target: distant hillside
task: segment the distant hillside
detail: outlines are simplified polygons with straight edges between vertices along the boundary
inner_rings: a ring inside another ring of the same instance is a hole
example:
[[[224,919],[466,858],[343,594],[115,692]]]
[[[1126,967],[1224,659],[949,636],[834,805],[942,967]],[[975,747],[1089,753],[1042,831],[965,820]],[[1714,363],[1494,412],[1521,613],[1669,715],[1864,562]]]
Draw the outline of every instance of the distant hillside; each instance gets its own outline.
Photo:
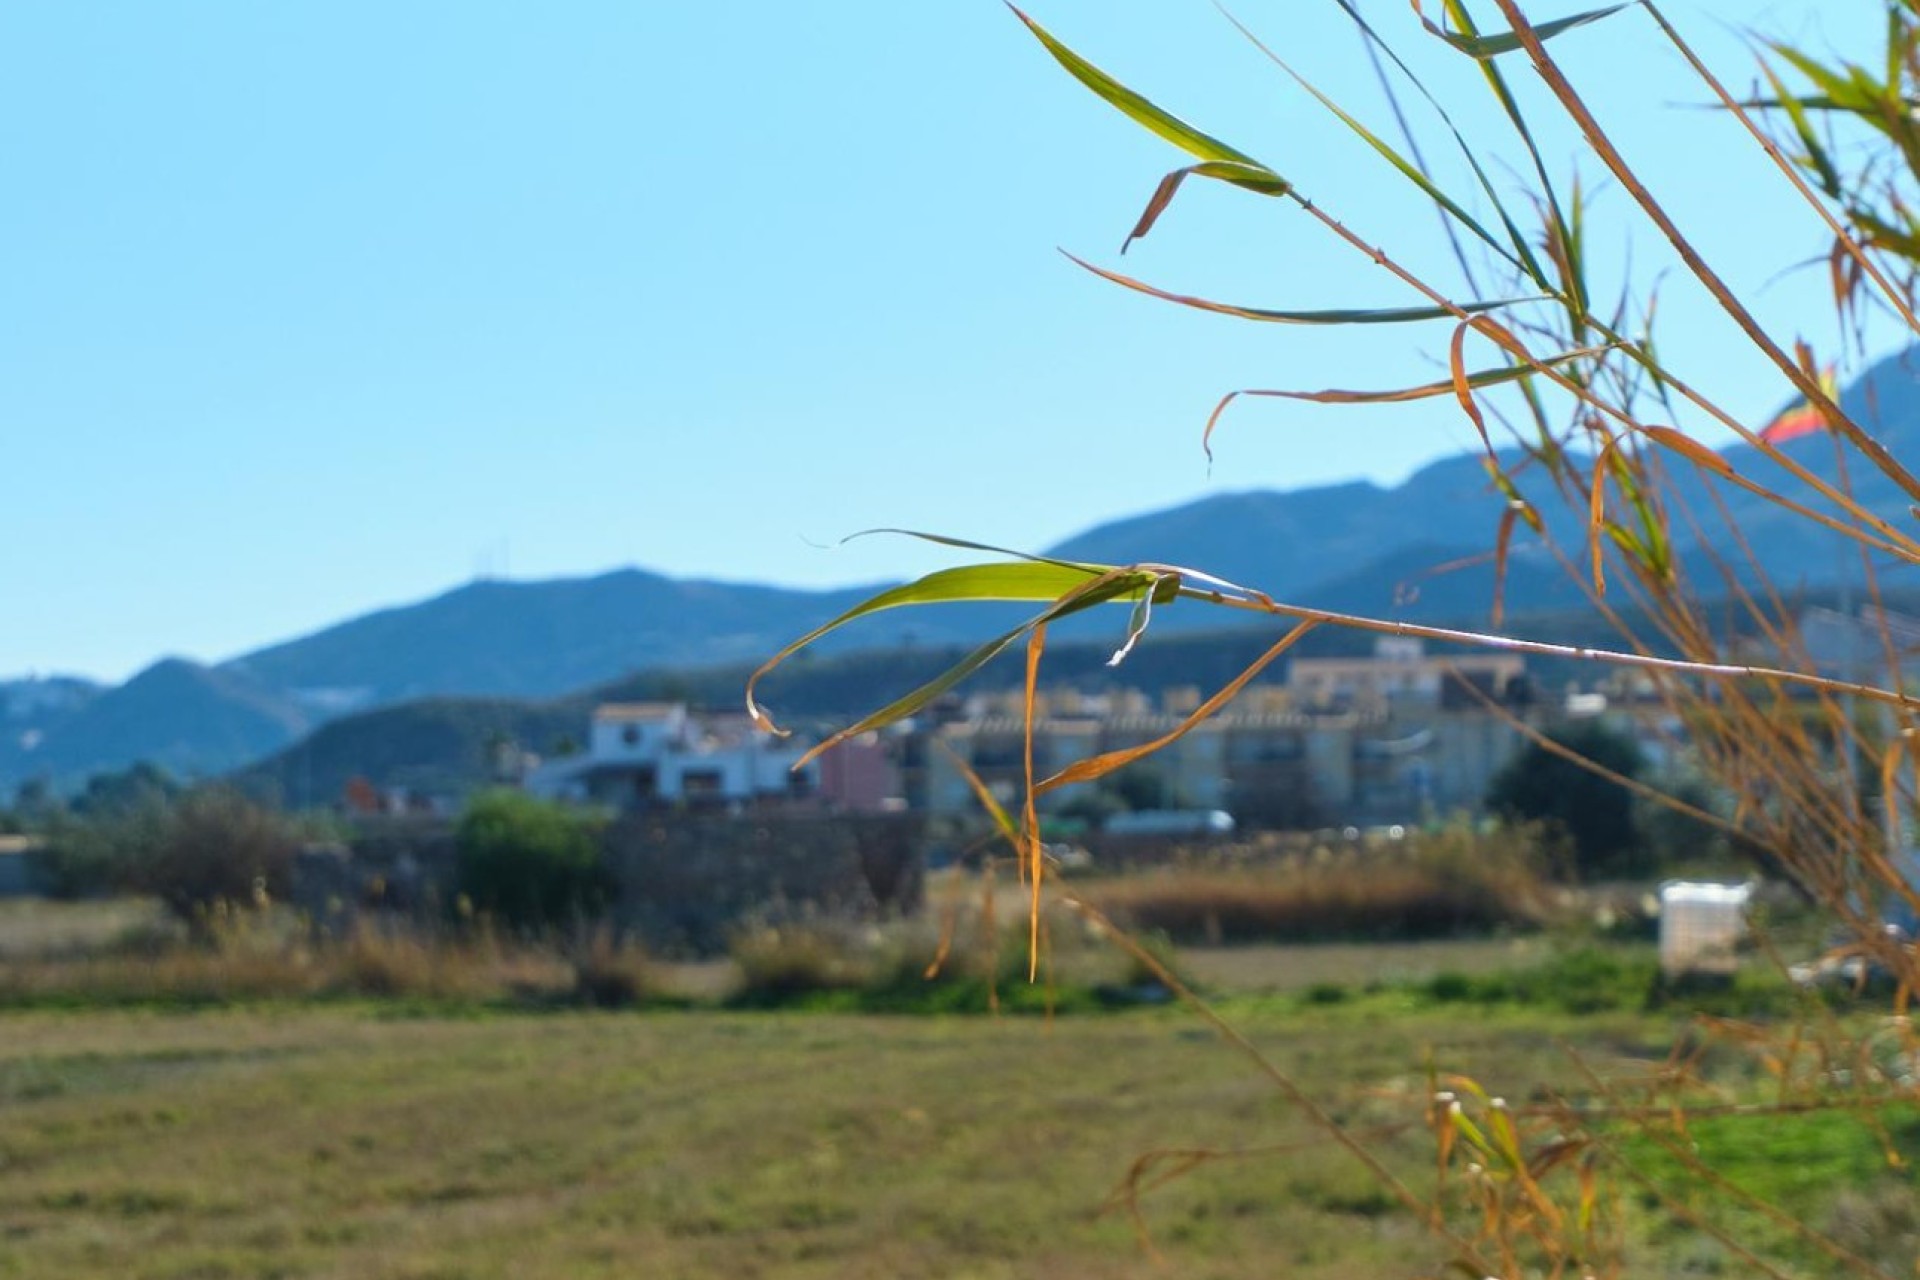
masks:
[[[491,744],[503,738],[543,755],[565,740],[584,741],[593,707],[607,701],[678,700],[709,711],[738,712],[751,663],[731,666],[639,674],[551,701],[523,702],[500,699],[431,699],[355,714],[323,726],[307,739],[233,775],[240,785],[298,807],[337,800],[348,779],[358,774],[383,787],[405,786],[431,793],[460,792],[485,784],[491,772]],[[959,646],[916,646],[882,651],[800,658],[763,687],[768,704],[788,727],[838,727],[887,696],[902,693],[935,677],[967,652]],[[1177,635],[1155,640],[1135,652],[1120,672],[1107,665],[1114,643],[1065,643],[1048,651],[1048,679],[1094,690],[1119,687],[1140,688],[1155,694],[1172,685],[1215,685],[1232,677],[1271,643],[1278,629],[1270,626],[1211,635]],[[966,688],[970,692],[1019,687],[1022,670],[1017,652],[984,668]],[[1356,634],[1329,630],[1315,637],[1310,651],[1362,652],[1370,641]]]
[[[1417,596],[1395,595],[1394,583],[1417,581],[1438,567],[1491,550],[1502,506],[1476,455],[1457,455],[1426,466],[1395,488],[1359,482],[1304,490],[1229,493],[1104,524],[1065,541],[1049,552],[1058,556],[1121,563],[1149,560],[1191,566],[1299,603],[1336,608],[1334,601],[1368,602],[1367,611],[1421,619],[1484,612],[1491,597],[1491,567],[1425,579]],[[1807,520],[1744,490],[1721,484],[1721,500],[1757,559],[1779,586],[1817,585],[1860,574],[1857,544],[1810,527]],[[1909,464],[1920,470],[1920,350],[1881,359],[1845,390],[1841,405]],[[1695,468],[1676,462],[1668,467],[1677,492],[1704,521],[1704,542],[1676,523],[1677,550],[1707,591],[1720,590],[1712,552],[1745,569]],[[1555,609],[1578,599],[1535,537],[1516,531],[1506,590],[1509,609]],[[1847,472],[1858,502],[1900,527],[1913,528],[1912,499],[1891,482],[1855,459]],[[1577,554],[1584,545],[1583,515],[1547,493],[1537,468],[1517,475],[1563,550]],[[1748,445],[1735,444],[1724,455],[1743,473],[1823,510],[1830,505]],[[1789,443],[1784,452],[1819,476],[1837,479],[1831,439],[1817,433]]]
[[[307,740],[234,775],[244,785],[294,806],[332,803],[351,776],[362,775],[377,785],[414,787],[429,793],[459,793],[483,785],[490,778],[491,746],[501,739],[544,755],[566,740],[584,741],[593,706],[610,701],[676,700],[709,711],[737,712],[751,664],[638,674],[552,701],[431,699],[354,715],[322,727]],[[1197,687],[1208,693],[1237,676],[1277,638],[1285,626],[1271,619],[1254,626],[1211,632],[1154,631],[1119,669],[1109,665],[1113,640],[1065,642],[1048,648],[1045,672],[1050,687],[1070,686],[1089,692],[1134,688],[1156,698],[1175,687]],[[964,647],[917,647],[799,658],[770,678],[761,691],[781,723],[797,730],[830,731],[938,676],[966,652]],[[1608,646],[1618,639],[1611,626],[1589,609],[1522,613],[1511,620],[1514,631],[1542,641],[1573,646]],[[1375,637],[1366,632],[1328,627],[1310,633],[1288,656],[1351,656],[1370,652]],[[1015,690],[1023,683],[1023,656],[1013,649],[982,669],[950,701],[957,704],[963,694]],[[1552,691],[1595,676],[1593,668],[1571,659],[1532,658],[1529,670],[1538,687]],[[1894,610],[1920,614],[1920,588],[1889,590],[1885,601]],[[1800,597],[1804,604],[1833,605],[1831,591],[1812,591]],[[1283,683],[1288,658],[1261,676],[1261,683]],[[1636,609],[1621,609],[1628,624],[1646,633],[1645,619]],[[1163,622],[1188,606],[1179,606],[1160,615]],[[1465,629],[1479,624],[1469,618],[1455,621]]]
[[[0,723],[0,791],[38,773],[66,780],[151,757],[188,773],[224,770],[286,746],[309,727],[354,712],[430,697],[549,699],[639,673],[700,668],[728,670],[730,677],[878,588],[809,591],[671,578],[631,568],[590,578],[535,582],[479,581],[416,604],[386,609],[234,659],[213,670],[166,663],[116,691],[0,683],[0,707],[34,704],[33,717]],[[1397,487],[1350,483],[1286,492],[1231,492],[1097,526],[1048,550],[1055,556],[1111,563],[1154,561],[1188,565],[1305,605],[1382,617],[1484,624],[1493,599],[1495,571],[1489,556],[1502,508],[1476,456],[1460,454],[1423,468]],[[916,666],[951,646],[973,643],[1021,615],[1016,608],[968,605],[886,613],[823,642],[814,662],[859,649],[879,655],[847,669],[850,680],[885,665]],[[1750,494],[1723,486],[1721,496],[1757,561],[1788,591],[1859,574],[1858,550]],[[1844,405],[1901,456],[1920,459],[1920,379],[1910,356],[1877,363],[1843,395]],[[1581,596],[1537,540],[1523,530],[1514,535],[1504,587],[1508,615],[1578,607]],[[1708,594],[1723,590],[1715,555],[1743,568],[1723,532],[1692,543],[1678,528],[1680,561]],[[1856,464],[1850,476],[1861,503],[1903,528],[1914,520],[1907,494]],[[1056,626],[1054,642],[1109,646],[1123,625],[1117,610],[1099,610]],[[1231,613],[1185,606],[1162,611],[1155,624],[1162,639],[1234,625]],[[1539,505],[1563,551],[1581,554],[1580,513],[1542,495]],[[1737,467],[1805,499],[1806,489],[1739,446],[1727,452]],[[1788,445],[1789,453],[1819,475],[1833,474],[1831,443],[1816,435]],[[1694,468],[1676,463],[1671,469],[1678,493],[1700,513],[1714,509]],[[1536,468],[1518,476],[1523,488],[1542,483]],[[1249,617],[1253,635],[1266,634],[1271,624]]]
[[[628,672],[653,668],[757,659],[880,588],[874,586],[821,591],[673,579],[635,568],[590,578],[534,582],[479,581],[421,603],[388,609],[234,659],[223,667],[293,697],[379,704],[439,694],[550,697]],[[943,636],[938,618],[885,618],[837,643],[886,645],[910,634],[932,641],[961,638],[961,632]]]
[[[121,768],[132,762],[146,759],[185,779],[213,775],[287,744],[311,727],[308,718],[272,692],[237,675],[175,658],[158,662],[119,687],[97,693],[29,741],[16,737],[0,742],[0,775],[17,781],[39,775],[61,786],[76,785],[93,773]]]
[[[675,700],[709,711],[738,712],[751,664],[638,674],[552,701],[430,699],[356,714],[323,726],[305,741],[234,775],[239,784],[297,806],[333,802],[348,779],[358,774],[383,787],[406,786],[432,793],[459,793],[484,784],[490,776],[492,745],[501,738],[543,755],[565,740],[584,741],[593,707],[605,701]],[[1235,678],[1286,629],[1274,619],[1224,632],[1155,632],[1117,669],[1109,664],[1120,619],[1111,635],[1099,641],[1073,641],[1049,646],[1045,674],[1051,687],[1071,686],[1089,692],[1134,688],[1157,698],[1171,688],[1192,686],[1208,692]],[[784,725],[802,731],[838,728],[879,704],[934,679],[968,651],[960,646],[918,646],[795,659],[761,687],[765,702]],[[1590,644],[1606,636],[1604,624],[1586,611],[1519,619],[1530,635]],[[1309,635],[1293,651],[1294,656],[1358,655],[1370,651],[1374,638],[1362,632],[1325,627]],[[986,666],[966,683],[963,694],[1014,690],[1023,682],[1023,658],[1016,648]],[[1545,662],[1535,668],[1550,683],[1567,679],[1572,669]],[[1262,676],[1262,683],[1281,683],[1286,676],[1284,660]],[[1163,612],[1163,620],[1187,607]]]
[[[433,698],[351,716],[323,726],[307,738],[233,774],[231,780],[252,793],[293,808],[323,806],[339,800],[349,779],[361,776],[382,787],[405,787],[426,794],[461,793],[486,784],[493,777],[492,746],[501,740],[548,752],[566,737],[583,738],[590,704],[582,702],[528,703],[505,699]]]
[[[1380,580],[1391,604],[1392,577],[1423,573],[1462,557],[1486,552],[1492,545],[1501,509],[1478,457],[1463,455],[1436,461],[1393,488],[1358,482],[1296,491],[1255,491],[1220,494],[1170,509],[1097,526],[1048,550],[1050,555],[1110,563],[1163,562],[1185,565],[1276,595],[1318,605],[1317,591],[1363,579]]]
[[[103,686],[81,678],[62,676],[34,677],[0,681],[0,759],[10,749],[31,750],[45,735],[76,715],[105,691]]]

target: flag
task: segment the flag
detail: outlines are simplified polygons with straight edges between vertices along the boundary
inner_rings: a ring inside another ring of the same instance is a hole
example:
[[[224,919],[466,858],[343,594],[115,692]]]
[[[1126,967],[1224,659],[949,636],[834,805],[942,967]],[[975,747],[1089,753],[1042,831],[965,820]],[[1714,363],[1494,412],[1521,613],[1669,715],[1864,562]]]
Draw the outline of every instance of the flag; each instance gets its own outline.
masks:
[[[1776,446],[1823,430],[1827,424],[1824,415],[1808,401],[1802,400],[1781,412],[1759,432],[1759,438],[1765,443]],[[1819,384],[1826,398],[1837,402],[1839,391],[1835,366],[1829,365],[1820,373]]]

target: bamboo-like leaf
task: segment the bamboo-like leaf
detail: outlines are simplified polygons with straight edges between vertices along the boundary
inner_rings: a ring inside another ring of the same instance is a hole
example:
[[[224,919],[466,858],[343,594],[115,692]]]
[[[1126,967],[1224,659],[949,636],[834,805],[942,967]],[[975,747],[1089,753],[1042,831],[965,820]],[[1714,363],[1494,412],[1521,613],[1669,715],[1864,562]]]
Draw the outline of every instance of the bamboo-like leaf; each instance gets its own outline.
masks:
[[[1091,576],[1109,571],[1113,566],[1100,565],[1069,561],[942,534],[900,527],[882,526],[860,531],[843,539],[843,543],[882,535],[901,536],[960,550],[982,552],[1006,557],[1011,560],[1053,565],[1081,570]]]
[[[1662,581],[1668,580],[1673,570],[1670,539],[1653,495],[1625,450],[1616,449],[1610,455],[1617,485],[1623,498],[1634,512],[1640,532],[1623,545],[1643,571]],[[1616,533],[1616,543],[1622,539]]]
[[[1598,1188],[1593,1159],[1582,1160],[1578,1173],[1579,1190],[1578,1224],[1583,1234],[1591,1230],[1598,1198]]]
[[[1121,246],[1121,253],[1125,254],[1132,242],[1147,235],[1170,203],[1185,179],[1190,176],[1200,176],[1222,181],[1270,196],[1285,195],[1290,189],[1289,184],[1259,167],[1237,162],[1211,161],[1175,170],[1163,177],[1149,201]]]
[[[1017,853],[1018,849],[1018,826],[969,762],[942,739],[936,736],[931,741],[947,757],[950,764],[958,771],[1000,835]]]
[[[1782,90],[1776,97],[1739,99],[1736,104],[1745,110],[1785,110],[1792,106],[1810,112],[1837,112],[1849,114],[1859,114],[1859,106],[1845,105],[1826,95],[1793,95]],[[1908,97],[1901,100],[1908,110],[1920,110],[1920,99]],[[1721,104],[1704,104],[1715,109],[1725,109]]]
[[[1892,226],[1866,210],[1854,209],[1848,212],[1864,233],[1864,241],[1872,246],[1889,250],[1909,260],[1920,261],[1920,234],[1910,230],[1904,231]]]
[[[1465,367],[1465,340],[1470,328],[1469,323],[1463,322],[1456,326],[1451,338],[1449,352],[1449,375],[1451,388],[1459,405],[1473,426],[1482,444],[1484,454],[1489,460],[1495,457],[1495,451],[1481,411],[1474,395],[1470,376]]]
[[[1131,652],[1150,624],[1153,606],[1162,591],[1161,583],[1157,581],[1153,588],[1139,593],[1130,616],[1128,628],[1121,646],[1111,655],[1107,663],[1109,667],[1118,667]],[[1174,578],[1175,590],[1178,590],[1178,579]]]
[[[1375,134],[1260,41],[1250,30],[1229,14],[1228,19],[1247,39],[1363,141],[1417,187],[1440,208],[1516,267],[1526,266],[1476,219],[1441,189],[1428,174]],[[1544,289],[1550,283],[1538,273],[1537,263],[1534,270],[1535,281]]]
[[[1531,502],[1524,497],[1512,480],[1499,465],[1497,458],[1483,458],[1483,466],[1496,490],[1506,499],[1511,509],[1515,509],[1534,533],[1542,535],[1546,532],[1544,522]]]
[[[1304,392],[1273,389],[1243,389],[1229,392],[1216,403],[1203,429],[1202,449],[1211,457],[1211,439],[1226,409],[1240,397],[1295,399],[1317,403],[1342,404],[1399,403],[1458,393],[1457,381],[1450,378],[1446,381],[1387,391],[1330,390],[1315,392]],[[1605,352],[1616,344],[1607,344],[1536,360],[1530,363],[1479,372],[1468,376],[1465,385],[1475,388],[1517,381],[1523,389],[1531,386],[1527,376],[1542,368]]]
[[[1605,484],[1610,473],[1607,463],[1618,442],[1618,437],[1610,437],[1603,447],[1601,455],[1594,464],[1589,498],[1588,529],[1589,551],[1595,594],[1603,598],[1606,593],[1604,570],[1604,545],[1601,535],[1611,526],[1605,516]]]
[[[1694,464],[1723,477],[1730,478],[1734,476],[1734,468],[1718,453],[1674,428],[1663,426],[1654,425],[1640,427],[1642,433],[1663,447],[1679,454]]]
[[[1496,1158],[1496,1152],[1481,1129],[1466,1115],[1465,1110],[1456,1106],[1449,1108],[1449,1122],[1485,1161]]]
[[[1427,30],[1461,52],[1481,61],[1520,50],[1524,47],[1519,35],[1512,32],[1481,36],[1451,32],[1423,17],[1422,21]],[[1533,32],[1538,39],[1546,41],[1566,32],[1602,19],[1631,6],[1624,3],[1534,25]]]
[[[1844,189],[1838,169],[1809,120],[1807,104],[1790,94],[1772,66],[1762,60],[1759,67],[1778,96],[1776,106],[1786,114],[1801,144],[1808,165],[1812,166],[1820,182],[1822,190],[1831,198],[1840,199]]]
[[[1887,8],[1886,58],[1885,63],[1885,83],[1891,87],[1901,84],[1904,57],[1909,42],[1905,37],[1906,23],[1900,8],[1890,3]]]
[[[1543,299],[1536,297],[1462,303],[1455,309],[1437,306],[1362,309],[1284,310],[1246,307],[1168,291],[1094,264],[1063,250],[1063,256],[1091,273],[1120,286],[1162,300],[1205,311],[1259,322],[1317,326],[1395,324],[1457,318],[1457,313],[1482,314]]]
[[[1151,742],[1109,752],[1074,763],[1037,784],[1033,789],[1036,794],[1043,794],[1074,783],[1095,780],[1165,747],[1184,736],[1225,705],[1262,671],[1286,652],[1318,624],[1311,619],[1296,624],[1277,642],[1172,730]]]
[[[974,565],[936,571],[913,582],[878,593],[782,648],[751,675],[746,688],[747,711],[761,728],[779,732],[754,697],[761,679],[798,651],[831,632],[867,616],[895,608],[957,602],[1013,601],[1060,601],[1099,583],[1103,589],[1079,607],[1110,600],[1129,601],[1161,587],[1162,576],[1091,565],[1031,560],[1008,563]],[[1025,631],[1029,623],[975,652],[976,668]]]
[[[1114,569],[1068,590],[1037,616],[976,648],[952,667],[916,689],[848,727],[841,729],[806,752],[798,763],[804,764],[844,741],[910,717],[989,662],[1019,638],[1051,622],[1101,604],[1135,599],[1140,595],[1163,589],[1159,576],[1130,569]],[[769,728],[770,724],[752,701],[749,685],[749,708]],[[754,680],[771,667],[771,662],[755,674]]]
[[[1465,1092],[1484,1103],[1491,1101],[1491,1096],[1477,1080],[1461,1074],[1450,1073],[1441,1078],[1450,1090]]]
[[[1526,238],[1501,200],[1498,189],[1487,174],[1478,157],[1443,105],[1397,53],[1362,16],[1353,0],[1334,0],[1368,40],[1387,57],[1422,97],[1450,134],[1504,227],[1513,250],[1527,276],[1544,287],[1545,275]]]
[[[1395,389],[1377,391],[1332,389],[1317,391],[1249,390],[1234,392],[1230,396],[1255,396],[1284,398],[1331,404],[1366,404],[1401,403],[1456,394],[1456,380],[1450,378],[1442,381]],[[1527,378],[1540,370],[1533,365],[1513,365],[1471,373],[1464,379],[1468,388],[1479,389]],[[1605,352],[1606,347],[1583,349],[1545,358],[1536,362],[1539,367],[1553,366]]]
[[[1242,176],[1223,179],[1270,195],[1288,189],[1284,179],[1258,161],[1182,120],[1132,90],[1075,53],[1017,7],[1008,6],[1065,69],[1105,101],[1152,132],[1203,161],[1224,162],[1245,167]]]
[[[1776,42],[1769,45],[1772,50],[1823,91],[1825,100],[1817,109],[1840,111],[1855,115],[1871,126],[1886,132],[1886,123],[1877,117],[1876,107],[1881,95],[1868,77],[1851,74],[1844,76],[1836,74],[1826,64],[1784,43]],[[1850,73],[1858,70],[1848,65]]]
[[[1507,572],[1511,537],[1516,519],[1523,508],[1511,502],[1503,511],[1498,525],[1495,547],[1495,573],[1490,625],[1495,631],[1502,625],[1504,614],[1504,590]]]
[[[1529,155],[1545,199],[1552,234],[1565,247],[1571,236],[1553,183],[1527,121],[1498,66],[1491,58],[1479,62],[1485,79]],[[1569,249],[1563,262],[1563,298],[1577,327],[1584,316],[1587,304],[1584,281],[1578,267],[1578,253]],[[1462,34],[1473,39],[1479,34],[1462,0],[1444,0],[1446,11]],[[1578,195],[1576,190],[1575,207],[1578,211]]]
[[[1490,1108],[1486,1127],[1497,1151],[1512,1171],[1524,1172],[1526,1164],[1512,1120],[1504,1106],[1496,1105]]]

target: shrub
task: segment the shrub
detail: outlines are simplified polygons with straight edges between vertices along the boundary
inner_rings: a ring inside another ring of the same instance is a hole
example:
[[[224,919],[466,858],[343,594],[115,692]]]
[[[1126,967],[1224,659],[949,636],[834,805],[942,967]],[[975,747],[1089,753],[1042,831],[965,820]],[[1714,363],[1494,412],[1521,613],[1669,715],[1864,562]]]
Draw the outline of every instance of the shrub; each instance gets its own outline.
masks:
[[[456,830],[458,888],[478,908],[519,929],[554,927],[601,913],[608,899],[610,888],[595,821],[568,808],[511,790],[484,792],[469,805]]]
[[[1489,809],[1508,819],[1558,824],[1571,837],[1578,869],[1587,875],[1635,875],[1648,869],[1647,851],[1637,825],[1634,796],[1623,787],[1562,754],[1536,743],[1527,747],[1496,774],[1485,798]],[[1574,721],[1548,732],[1548,739],[1575,756],[1628,779],[1638,779],[1645,766],[1644,757],[1632,739],[1596,720]]]
[[[606,929],[598,929],[582,945],[574,949],[571,958],[575,976],[574,997],[579,1002],[601,1008],[625,1008],[646,1002],[659,996],[659,982],[652,957],[636,941],[615,939]]]
[[[847,927],[818,924],[798,924],[781,927],[757,927],[735,933],[728,952],[740,971],[741,982],[736,1001],[753,1006],[784,1004],[823,993],[858,990],[872,982],[875,965],[871,949]]]
[[[252,803],[229,789],[214,787],[194,790],[170,799],[152,792],[123,807],[103,809],[92,816],[63,815],[49,826],[46,845],[36,856],[38,872],[55,896],[76,897],[128,892],[152,894],[185,920],[198,921],[216,903],[249,904],[283,898],[288,888],[299,833],[285,816]]]
[[[149,840],[135,846],[130,867],[132,887],[160,898],[182,916],[193,918],[220,902],[262,905],[287,894],[298,840],[295,831],[283,815],[256,805],[224,787],[192,791],[168,808],[160,810]]]

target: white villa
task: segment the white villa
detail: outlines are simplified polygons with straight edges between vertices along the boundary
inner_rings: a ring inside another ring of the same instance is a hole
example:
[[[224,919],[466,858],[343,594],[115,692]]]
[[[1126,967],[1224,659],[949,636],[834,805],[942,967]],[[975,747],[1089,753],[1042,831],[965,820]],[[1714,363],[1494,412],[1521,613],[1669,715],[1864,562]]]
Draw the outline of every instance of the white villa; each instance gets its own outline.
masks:
[[[663,807],[737,808],[756,802],[810,798],[820,783],[816,764],[794,769],[804,751],[757,728],[745,716],[695,717],[680,703],[618,703],[601,705],[594,713],[586,752],[547,762],[528,773],[523,785],[529,792],[549,798],[597,802],[623,809]]]

